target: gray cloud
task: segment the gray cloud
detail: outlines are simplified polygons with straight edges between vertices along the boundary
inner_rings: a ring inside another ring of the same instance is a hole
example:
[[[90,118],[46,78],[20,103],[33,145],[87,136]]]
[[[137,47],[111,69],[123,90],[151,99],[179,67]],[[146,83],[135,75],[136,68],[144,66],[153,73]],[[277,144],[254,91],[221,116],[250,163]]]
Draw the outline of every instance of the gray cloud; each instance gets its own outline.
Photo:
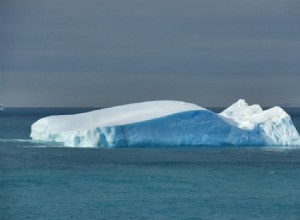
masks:
[[[203,1],[159,0],[150,1],[132,0],[102,1],[56,0],[5,0],[0,2],[0,26],[3,34],[0,35],[0,102],[10,106],[107,106],[154,99],[173,99],[190,101],[206,106],[226,106],[240,97],[265,105],[274,105],[280,103],[298,103],[297,87],[299,82],[300,56],[300,5],[298,1],[281,0],[247,1],[232,0],[228,1],[208,0]]]

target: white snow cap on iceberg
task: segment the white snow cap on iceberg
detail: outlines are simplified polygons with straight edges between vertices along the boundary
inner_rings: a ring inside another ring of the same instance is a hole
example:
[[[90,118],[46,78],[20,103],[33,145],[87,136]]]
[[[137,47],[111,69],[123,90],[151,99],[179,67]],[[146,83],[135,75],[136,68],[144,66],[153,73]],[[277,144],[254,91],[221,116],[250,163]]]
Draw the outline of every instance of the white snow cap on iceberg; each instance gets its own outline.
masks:
[[[205,109],[194,104],[184,102],[174,101],[150,101],[148,102],[136,103],[119,106],[97,110],[85,113],[76,114],[72,115],[66,115],[50,116],[39,120],[38,123],[34,124],[34,128],[40,126],[47,129],[47,131],[54,132],[78,131],[83,130],[89,129],[93,127],[104,127],[122,125],[150,120],[155,118],[159,118],[164,116],[174,114],[180,112],[196,110],[203,110]]]
[[[217,114],[194,104],[177,101],[155,101],[131,104],[98,110],[80,114],[68,115],[50,116],[39,120],[32,125],[31,138],[37,140],[63,142],[65,146],[92,147],[137,146],[168,146],[197,145],[258,145],[262,146],[269,145],[300,145],[300,138],[288,114],[283,111],[279,106],[265,111],[258,105],[249,106],[244,100],[240,100],[228,108],[221,113]]]

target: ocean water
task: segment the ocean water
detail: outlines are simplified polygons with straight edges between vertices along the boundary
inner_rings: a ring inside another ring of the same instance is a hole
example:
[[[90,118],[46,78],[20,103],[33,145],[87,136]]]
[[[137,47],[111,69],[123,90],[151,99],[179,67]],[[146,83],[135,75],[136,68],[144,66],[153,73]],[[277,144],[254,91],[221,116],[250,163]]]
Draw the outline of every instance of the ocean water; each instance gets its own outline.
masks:
[[[30,127],[33,122],[42,117],[55,114],[66,114],[86,111],[91,109],[8,109],[0,113],[0,220],[14,219],[18,220],[27,219],[89,219],[248,219],[300,219],[300,150],[291,148],[267,147],[193,147],[98,149],[68,148],[55,144],[33,142],[29,140]],[[288,109],[298,130],[300,130],[300,109]]]

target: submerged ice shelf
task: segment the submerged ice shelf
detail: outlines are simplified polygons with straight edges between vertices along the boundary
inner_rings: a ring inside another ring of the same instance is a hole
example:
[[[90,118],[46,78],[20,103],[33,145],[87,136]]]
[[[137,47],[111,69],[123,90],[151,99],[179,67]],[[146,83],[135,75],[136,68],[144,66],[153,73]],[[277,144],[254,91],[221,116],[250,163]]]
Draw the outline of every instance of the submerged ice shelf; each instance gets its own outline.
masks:
[[[31,132],[31,138],[35,140],[58,142],[62,142],[65,146],[78,147],[112,147],[135,146],[145,147],[148,146],[196,146],[200,145],[219,146],[233,145],[240,146],[296,146],[300,145],[300,138],[298,133],[294,126],[290,117],[282,108],[276,107],[263,111],[259,105],[254,105],[250,106],[242,99],[237,102],[219,114],[213,112],[194,104],[177,101],[155,101],[131,104],[98,110],[80,114],[68,115],[51,116],[40,119],[32,125]]]

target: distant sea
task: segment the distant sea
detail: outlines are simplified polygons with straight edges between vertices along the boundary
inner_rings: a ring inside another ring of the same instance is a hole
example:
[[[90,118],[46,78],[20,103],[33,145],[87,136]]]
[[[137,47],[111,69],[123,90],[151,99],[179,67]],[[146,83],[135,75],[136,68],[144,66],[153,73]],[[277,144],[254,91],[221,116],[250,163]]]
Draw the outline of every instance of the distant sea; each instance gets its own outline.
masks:
[[[31,141],[29,137],[31,124],[40,118],[50,115],[85,112],[93,109],[83,108],[8,108],[0,113],[0,220],[45,219],[53,220],[64,219],[78,219],[82,220],[103,219],[284,219],[300,219],[300,149],[275,147],[211,147],[125,148],[106,149],[96,148],[70,148],[52,143],[39,143]],[[295,126],[300,132],[300,108],[286,108],[287,112],[291,114]],[[216,108],[212,111],[219,112],[222,108]]]

